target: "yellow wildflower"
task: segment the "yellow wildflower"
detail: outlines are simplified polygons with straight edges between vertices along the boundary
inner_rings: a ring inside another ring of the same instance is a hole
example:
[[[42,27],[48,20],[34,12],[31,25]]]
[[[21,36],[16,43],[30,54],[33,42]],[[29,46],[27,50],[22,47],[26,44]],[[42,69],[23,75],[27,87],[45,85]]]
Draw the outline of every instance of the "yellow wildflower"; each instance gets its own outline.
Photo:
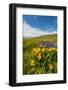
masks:
[[[32,52],[35,52],[36,50],[36,48],[34,48],[33,47]]]
[[[54,48],[50,48],[48,49],[49,53],[51,51],[56,51],[58,49]]]
[[[37,53],[41,51],[41,49],[40,48],[36,48],[36,51]]]
[[[36,48],[33,48],[32,51],[32,55],[35,55],[36,53]]]
[[[42,48],[42,52],[46,51],[45,50],[45,48]]]
[[[36,57],[40,60],[41,59],[41,55],[39,55]]]
[[[32,53],[34,55],[35,55],[39,52],[40,52],[41,49],[39,48],[33,48]]]
[[[41,55],[43,53],[38,53],[38,55]]]
[[[36,65],[36,61],[33,59],[31,62],[31,66],[35,66]]]
[[[48,65],[48,66],[51,71],[53,69],[53,65],[51,64]]]

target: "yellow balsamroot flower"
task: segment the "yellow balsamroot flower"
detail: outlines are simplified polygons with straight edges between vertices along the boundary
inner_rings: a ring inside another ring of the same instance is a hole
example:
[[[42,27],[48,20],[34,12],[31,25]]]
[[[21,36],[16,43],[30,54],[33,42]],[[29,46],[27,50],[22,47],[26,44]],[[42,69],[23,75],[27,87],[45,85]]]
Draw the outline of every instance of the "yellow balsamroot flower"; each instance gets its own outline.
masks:
[[[36,48],[34,48],[33,47],[32,52],[36,52]]]
[[[37,53],[41,51],[41,49],[39,48],[33,48],[32,51],[32,55],[36,55]]]
[[[42,52],[44,53],[45,52],[45,48],[42,48]]]
[[[31,62],[31,66],[35,66],[36,65],[36,61],[33,59]]]
[[[49,48],[48,51],[51,52],[52,51],[56,51],[58,49],[54,48]]]
[[[32,56],[36,55],[36,48],[33,48],[32,51]]]
[[[43,54],[44,52],[50,50],[46,47],[44,48],[43,46],[42,51]]]
[[[41,55],[38,55],[37,57],[40,61],[41,59]]]
[[[41,55],[43,53],[38,53],[38,55]]]
[[[41,48],[36,48],[36,53],[37,53],[41,51]]]
[[[48,64],[49,69],[52,70],[53,69],[53,65],[52,64]]]
[[[35,49],[32,49],[32,56],[36,55],[35,54]]]

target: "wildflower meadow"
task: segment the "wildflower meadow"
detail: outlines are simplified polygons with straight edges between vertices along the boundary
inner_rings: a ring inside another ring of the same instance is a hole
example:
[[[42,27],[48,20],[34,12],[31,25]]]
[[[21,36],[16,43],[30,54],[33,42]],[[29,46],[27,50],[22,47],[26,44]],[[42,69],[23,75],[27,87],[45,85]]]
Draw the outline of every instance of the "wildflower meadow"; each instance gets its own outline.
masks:
[[[23,54],[23,73],[24,75],[39,74],[48,74],[57,73],[57,42],[56,44],[57,40],[57,35],[48,35],[44,37],[34,38],[24,39],[23,44],[24,47],[23,48],[24,53]]]

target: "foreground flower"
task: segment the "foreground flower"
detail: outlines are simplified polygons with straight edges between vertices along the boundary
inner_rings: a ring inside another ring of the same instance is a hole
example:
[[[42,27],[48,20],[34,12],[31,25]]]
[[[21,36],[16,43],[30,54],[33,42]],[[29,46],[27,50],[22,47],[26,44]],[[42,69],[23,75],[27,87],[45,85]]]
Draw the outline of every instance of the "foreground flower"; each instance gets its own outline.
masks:
[[[42,50],[39,48],[33,48],[32,50],[32,54],[35,55]]]
[[[45,48],[42,48],[42,52],[44,53],[45,52]]]
[[[36,65],[36,61],[33,59],[31,62],[31,66],[35,66]]]
[[[38,53],[38,55],[42,55],[42,53]]]
[[[38,55],[37,57],[40,61],[41,59],[41,55]]]
[[[52,70],[53,69],[53,65],[52,64],[48,64],[49,69]]]
[[[51,52],[52,51],[56,51],[58,49],[54,48],[49,48],[48,51]]]

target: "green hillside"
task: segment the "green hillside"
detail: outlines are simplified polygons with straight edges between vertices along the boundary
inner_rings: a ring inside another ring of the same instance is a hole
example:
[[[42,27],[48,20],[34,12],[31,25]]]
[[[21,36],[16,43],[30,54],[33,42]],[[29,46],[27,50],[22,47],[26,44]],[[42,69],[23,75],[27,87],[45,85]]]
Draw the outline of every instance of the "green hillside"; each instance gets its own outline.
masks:
[[[56,42],[57,40],[57,34],[52,34],[54,35],[45,35],[33,38],[24,38],[24,40],[29,40],[29,41],[31,40],[34,41],[32,40],[37,41],[49,41]]]

